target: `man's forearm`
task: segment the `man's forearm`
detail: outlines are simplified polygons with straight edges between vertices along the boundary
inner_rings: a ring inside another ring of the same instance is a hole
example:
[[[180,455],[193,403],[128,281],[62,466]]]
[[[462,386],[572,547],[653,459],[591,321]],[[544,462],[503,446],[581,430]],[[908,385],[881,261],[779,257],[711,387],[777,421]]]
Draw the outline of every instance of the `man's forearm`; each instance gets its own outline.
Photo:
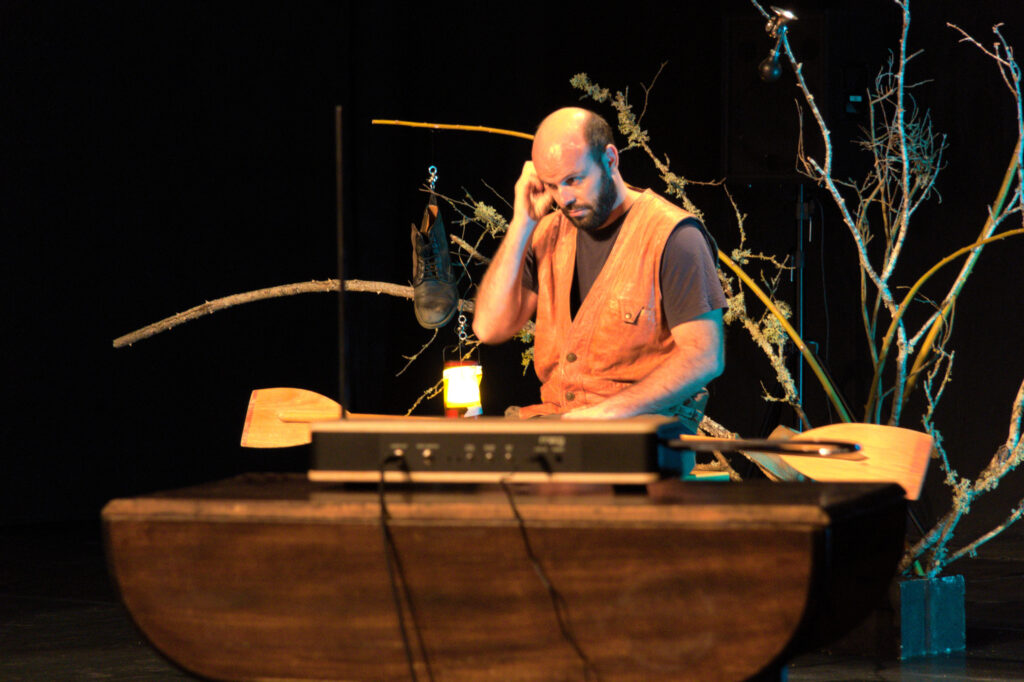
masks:
[[[672,331],[676,346],[674,351],[664,362],[642,379],[600,403],[566,413],[564,417],[590,419],[621,418],[644,414],[654,414],[679,404],[693,395],[724,371],[724,354],[722,344],[721,311],[714,311],[684,325],[685,329]]]
[[[678,405],[696,393],[721,373],[712,369],[710,364],[696,364],[677,351],[669,359],[641,380],[598,404],[566,415],[571,418],[583,417],[592,418],[621,418],[645,414],[654,414]]]
[[[474,333],[484,343],[497,343],[507,340],[519,330],[532,313],[525,298],[522,281],[524,255],[532,233],[532,225],[518,225],[514,219],[508,230],[479,286],[476,298],[473,326]]]
[[[536,304],[536,295],[522,288],[522,276],[524,255],[538,221],[550,210],[552,202],[537,174],[532,161],[527,161],[515,186],[514,213],[507,232],[484,277],[478,290],[474,315],[473,330],[479,340],[485,343],[500,343],[512,337],[532,315]]]

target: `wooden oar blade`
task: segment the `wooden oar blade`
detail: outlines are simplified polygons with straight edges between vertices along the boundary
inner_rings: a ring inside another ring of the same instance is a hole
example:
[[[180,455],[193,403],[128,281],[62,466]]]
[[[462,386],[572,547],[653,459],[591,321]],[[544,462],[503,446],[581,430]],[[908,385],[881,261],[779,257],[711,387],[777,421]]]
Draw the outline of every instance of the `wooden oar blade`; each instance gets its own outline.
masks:
[[[241,447],[256,448],[281,448],[306,444],[311,441],[310,422],[339,419],[341,415],[341,406],[331,399],[315,392],[297,388],[282,387],[252,390],[241,437]]]
[[[841,423],[815,428],[793,437],[796,439],[829,439],[850,441],[858,443],[865,458],[861,461],[851,461],[834,458],[814,458],[780,455],[782,460],[805,476],[813,480],[827,482],[894,482],[902,485],[909,500],[917,500],[920,495],[933,447],[933,439],[926,433],[892,426],[858,423]]]
[[[341,419],[342,405],[329,398],[310,390],[288,387],[278,387],[252,390],[241,437],[241,447],[256,448],[282,448],[311,443],[311,423]],[[366,414],[347,412],[346,417],[350,419],[434,419],[430,417],[408,417],[396,415]]]

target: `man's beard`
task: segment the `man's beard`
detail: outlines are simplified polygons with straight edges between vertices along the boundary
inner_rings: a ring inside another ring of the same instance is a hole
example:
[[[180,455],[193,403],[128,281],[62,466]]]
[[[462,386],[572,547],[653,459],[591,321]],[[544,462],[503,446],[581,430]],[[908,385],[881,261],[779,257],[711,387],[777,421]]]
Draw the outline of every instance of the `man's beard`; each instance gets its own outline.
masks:
[[[575,204],[570,208],[562,209],[563,214],[576,228],[586,231],[594,231],[602,226],[614,208],[617,197],[615,186],[610,174],[602,166],[600,183],[596,200],[594,204]],[[581,208],[591,209],[585,214],[577,218],[569,215],[569,211]]]

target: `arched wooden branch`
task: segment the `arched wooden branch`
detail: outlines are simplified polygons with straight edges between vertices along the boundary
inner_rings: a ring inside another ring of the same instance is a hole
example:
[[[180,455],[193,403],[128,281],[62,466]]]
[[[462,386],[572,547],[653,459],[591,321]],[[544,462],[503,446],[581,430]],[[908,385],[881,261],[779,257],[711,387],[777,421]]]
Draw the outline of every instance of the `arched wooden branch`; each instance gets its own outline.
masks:
[[[113,342],[114,348],[125,347],[189,321],[226,308],[262,300],[307,293],[339,292],[339,282],[336,278],[276,286],[233,295],[206,302],[184,311],[117,338]],[[409,299],[413,299],[413,287],[384,282],[361,280],[345,280],[345,290],[350,291],[383,294]],[[462,312],[470,312],[474,311],[474,301],[459,299],[459,307]],[[532,321],[527,325],[532,327]]]

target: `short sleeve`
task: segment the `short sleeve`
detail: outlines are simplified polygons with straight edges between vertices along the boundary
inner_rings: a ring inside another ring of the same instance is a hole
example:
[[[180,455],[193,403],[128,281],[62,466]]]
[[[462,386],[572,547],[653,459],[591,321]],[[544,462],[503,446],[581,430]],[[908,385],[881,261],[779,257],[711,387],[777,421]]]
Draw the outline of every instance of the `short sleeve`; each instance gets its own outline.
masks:
[[[666,322],[669,328],[694,319],[708,312],[727,307],[727,301],[717,274],[717,254],[713,241],[696,219],[689,218],[680,222],[674,229],[665,246],[660,267],[662,304]]]
[[[524,261],[522,281],[522,287],[523,287],[535,293],[538,293],[536,256],[531,242],[527,247],[524,256]]]

